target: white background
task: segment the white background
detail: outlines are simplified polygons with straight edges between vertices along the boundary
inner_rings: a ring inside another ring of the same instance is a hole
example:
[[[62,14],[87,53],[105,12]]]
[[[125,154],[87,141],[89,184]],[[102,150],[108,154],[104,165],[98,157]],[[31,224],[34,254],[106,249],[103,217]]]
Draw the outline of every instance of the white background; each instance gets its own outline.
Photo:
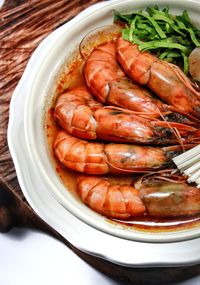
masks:
[[[26,229],[15,229],[5,234],[0,234],[0,285],[60,285],[64,284],[85,285],[128,285],[128,283],[120,281],[118,282],[108,277],[97,271],[83,261],[66,246],[62,243],[51,237],[38,231]],[[200,285],[200,276],[180,283],[174,283],[173,285]]]

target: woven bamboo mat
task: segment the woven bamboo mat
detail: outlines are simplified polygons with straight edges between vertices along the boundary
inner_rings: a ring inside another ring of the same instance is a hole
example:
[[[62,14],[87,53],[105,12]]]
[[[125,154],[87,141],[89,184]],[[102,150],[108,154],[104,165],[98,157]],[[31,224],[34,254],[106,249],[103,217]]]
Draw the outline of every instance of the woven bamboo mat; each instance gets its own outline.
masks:
[[[167,281],[172,282],[183,280],[200,274],[200,270],[199,266],[195,266],[187,268],[159,268],[137,269],[125,268],[88,255],[81,252],[72,246],[57,233],[42,221],[33,211],[26,201],[19,186],[14,167],[8,148],[7,141],[7,127],[9,115],[9,105],[12,94],[16,86],[33,51],[45,37],[55,29],[75,16],[81,11],[94,3],[101,2],[101,0],[39,0],[7,0],[0,12],[0,231],[7,231],[14,226],[27,226],[36,228],[46,232],[61,240],[83,259],[97,269],[117,279],[121,278],[130,281],[134,284],[163,284]]]

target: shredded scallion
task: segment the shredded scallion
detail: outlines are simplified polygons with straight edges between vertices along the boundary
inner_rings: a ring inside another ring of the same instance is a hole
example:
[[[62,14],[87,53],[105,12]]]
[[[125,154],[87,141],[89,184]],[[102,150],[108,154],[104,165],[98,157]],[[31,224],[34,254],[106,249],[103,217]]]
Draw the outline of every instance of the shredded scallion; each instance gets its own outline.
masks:
[[[122,37],[131,42],[138,45],[140,51],[152,51],[158,55],[160,59],[175,63],[175,64],[180,63],[180,58],[185,75],[188,73],[188,56],[194,48],[200,46],[200,32],[192,23],[186,10],[182,12],[182,15],[175,16],[169,13],[169,8],[167,7],[161,10],[157,5],[153,7],[149,7],[144,11],[139,11],[128,14],[122,14],[117,11],[114,14],[114,22],[120,21],[126,24],[125,29],[122,29]]]

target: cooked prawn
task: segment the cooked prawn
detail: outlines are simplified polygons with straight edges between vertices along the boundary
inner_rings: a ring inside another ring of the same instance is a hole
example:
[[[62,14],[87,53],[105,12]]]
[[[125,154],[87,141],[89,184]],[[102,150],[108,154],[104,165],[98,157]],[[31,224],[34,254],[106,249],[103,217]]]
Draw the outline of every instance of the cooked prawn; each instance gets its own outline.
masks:
[[[106,144],[95,142],[89,142],[74,137],[68,134],[64,131],[60,131],[55,140],[54,147],[55,153],[60,162],[65,166],[76,171],[89,174],[123,173],[144,173],[155,170],[161,169],[172,164],[171,158],[182,152],[181,146],[172,146],[160,148],[156,147],[134,145],[130,144],[118,144],[114,143]]]
[[[181,70],[181,69],[174,65],[159,59],[153,55],[147,52],[140,52],[137,45],[131,43],[119,37],[117,40],[117,54],[116,52],[117,59],[126,73],[128,74],[133,81],[141,85],[146,85],[158,96],[166,103],[174,107],[176,111],[185,115],[192,119],[192,116],[200,118],[200,94],[193,88],[191,83]]]
[[[149,118],[138,117],[134,112],[129,112],[126,110],[113,107],[103,107],[101,104],[94,100],[92,96],[85,87],[71,89],[60,95],[55,105],[54,116],[55,121],[65,129],[69,133],[77,137],[93,140],[99,138],[109,141],[122,142],[127,142],[145,144],[163,145],[164,144],[175,144],[179,142],[173,128],[175,128],[179,133],[184,143],[186,142],[193,141],[193,139],[198,137],[197,130],[193,127],[178,123],[170,122],[166,122]]]
[[[77,190],[83,202],[89,206],[90,208],[107,217],[123,219],[127,219],[131,217],[148,215],[160,218],[166,217],[170,218],[175,217],[195,215],[200,213],[200,192],[197,188],[184,183],[169,182],[152,178],[148,178],[141,182],[136,182],[135,186],[124,184],[125,185],[117,184],[112,184],[108,178],[91,176],[82,176],[78,178],[77,185]]]

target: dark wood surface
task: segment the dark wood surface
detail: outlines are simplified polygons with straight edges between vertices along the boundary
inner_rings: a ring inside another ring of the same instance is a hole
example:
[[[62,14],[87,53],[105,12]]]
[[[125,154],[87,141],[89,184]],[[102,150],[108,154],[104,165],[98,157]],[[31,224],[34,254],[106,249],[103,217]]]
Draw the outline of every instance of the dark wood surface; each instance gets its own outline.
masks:
[[[33,51],[43,39],[52,31],[75,16],[81,11],[91,5],[97,2],[102,2],[97,0],[59,0],[55,1],[49,0],[7,0],[0,11],[0,110],[0,231],[5,232],[15,226],[19,226],[36,228],[49,234],[61,240],[83,259],[91,265],[102,272],[119,280],[125,280],[129,281],[133,284],[164,284],[184,280],[200,274],[200,265],[184,268],[154,268],[142,269],[125,268],[83,253],[77,249],[41,220],[31,208],[25,199],[19,185],[16,175],[15,169],[9,151],[7,143],[7,127],[9,115],[9,104],[13,92]]]

